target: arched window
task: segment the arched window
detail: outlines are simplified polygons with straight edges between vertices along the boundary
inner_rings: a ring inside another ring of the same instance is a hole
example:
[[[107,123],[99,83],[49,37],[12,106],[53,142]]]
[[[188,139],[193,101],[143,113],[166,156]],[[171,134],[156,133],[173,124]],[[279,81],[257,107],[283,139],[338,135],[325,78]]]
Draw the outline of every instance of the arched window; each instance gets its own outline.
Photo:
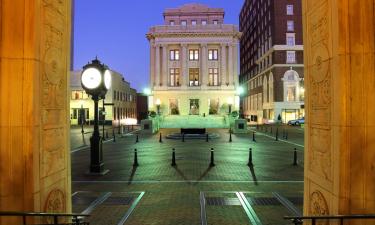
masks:
[[[283,98],[285,102],[295,102],[300,100],[299,97],[298,92],[299,94],[299,83],[301,79],[300,80],[299,76],[297,72],[291,69],[291,70],[286,71],[282,79],[284,84],[284,98]]]
[[[267,77],[268,76],[264,76],[263,81],[263,102],[266,103],[268,102],[268,89],[267,84],[268,86]]]
[[[274,81],[273,74],[271,73],[270,72],[268,80],[269,90],[269,102],[272,102],[270,103],[274,102],[274,83],[273,85]]]

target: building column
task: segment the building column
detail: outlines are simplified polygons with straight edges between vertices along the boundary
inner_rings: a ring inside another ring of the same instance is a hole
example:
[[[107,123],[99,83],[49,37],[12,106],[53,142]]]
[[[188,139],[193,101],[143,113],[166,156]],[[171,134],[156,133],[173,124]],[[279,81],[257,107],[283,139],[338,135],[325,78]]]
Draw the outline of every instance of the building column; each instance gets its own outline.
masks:
[[[157,87],[161,86],[160,71],[160,44],[156,44],[156,48],[155,51],[156,49],[155,62],[155,79],[156,87]]]
[[[208,75],[207,62],[208,54],[207,43],[202,43],[201,46],[201,52],[202,52],[201,56],[202,56],[200,60],[201,60],[201,72],[200,70],[201,84],[203,86],[207,86],[208,84]]]
[[[187,70],[187,57],[188,59],[187,50],[187,44],[181,44],[181,79],[180,77],[181,85],[183,86],[187,86],[188,84],[187,79],[188,75]]]
[[[0,145],[0,211],[61,212],[71,212],[71,177],[69,135],[70,128],[69,113],[70,54],[71,24],[72,4],[70,0],[62,1],[48,1],[0,0],[1,41],[0,62],[0,88],[1,92],[0,105]],[[21,218],[7,217],[0,217],[0,224],[19,224]]]
[[[226,85],[227,81],[227,76],[226,59],[227,61],[226,56],[226,44],[222,43],[221,46],[221,73],[220,75],[221,85]]]
[[[186,73],[185,81],[187,86],[189,86],[189,52],[188,45],[186,45],[186,57],[185,62],[184,60],[186,66],[185,69],[185,75]]]
[[[228,46],[228,73],[227,84],[231,86],[232,84],[233,86],[233,78],[234,76],[233,71],[234,73],[233,66],[234,68],[233,61],[233,45],[231,42]]]
[[[167,70],[168,66],[168,62],[167,49],[168,45],[167,44],[163,44],[162,47],[162,63],[161,61],[162,69],[161,79],[162,85],[160,86],[168,86],[168,72]]]
[[[303,7],[303,26],[305,63],[306,117],[305,132],[304,215],[345,214],[369,214],[375,212],[375,175],[374,171],[375,147],[375,94],[374,37],[375,24],[374,9],[374,1],[328,1],[304,0]],[[359,220],[355,223],[351,221],[346,224],[365,224],[365,220]]]
[[[152,40],[150,42],[150,88],[153,88],[155,85],[155,47],[155,42],[156,41]]]
[[[235,43],[233,45],[233,52],[234,50],[233,55],[233,85],[235,85],[235,87],[238,87],[238,78],[239,80],[238,71],[238,45],[239,44]]]

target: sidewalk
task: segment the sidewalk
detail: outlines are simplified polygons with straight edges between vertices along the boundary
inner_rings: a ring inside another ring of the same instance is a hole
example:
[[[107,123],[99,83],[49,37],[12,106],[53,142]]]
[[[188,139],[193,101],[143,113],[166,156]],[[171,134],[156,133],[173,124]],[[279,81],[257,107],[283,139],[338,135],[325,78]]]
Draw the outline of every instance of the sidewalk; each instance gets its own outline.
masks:
[[[207,142],[203,140],[170,140],[163,138],[162,143],[159,142],[159,134],[153,135],[139,135],[139,143],[135,143],[136,135],[129,135],[122,138],[117,138],[115,143],[111,142],[104,144],[104,166],[111,171],[104,176],[96,177],[86,175],[89,165],[89,151],[80,151],[72,154],[72,179],[73,193],[77,192],[79,196],[88,191],[100,196],[100,193],[109,193],[116,196],[131,196],[132,201],[117,214],[121,216],[111,216],[114,210],[103,209],[103,205],[99,205],[101,216],[112,220],[116,222],[102,221],[97,223],[93,221],[89,224],[117,224],[129,210],[130,206],[134,206],[134,210],[127,218],[125,224],[132,224],[136,225],[145,224],[202,224],[202,211],[206,216],[206,224],[244,224],[244,220],[250,225],[250,219],[246,213],[246,207],[240,205],[237,195],[241,192],[263,224],[288,224],[282,219],[282,215],[291,215],[273,196],[272,192],[277,192],[292,199],[301,199],[303,195],[303,165],[293,166],[293,146],[287,143],[274,141],[264,136],[257,136],[257,142],[252,142],[251,134],[233,135],[230,143],[228,130],[213,130],[220,134],[220,138]],[[211,147],[215,150],[215,167],[209,167]],[[247,167],[250,146],[253,151],[253,167]],[[176,149],[176,167],[171,166],[172,147]],[[134,151],[137,147],[139,167],[133,167]],[[171,129],[161,129],[163,137],[168,133],[178,131]],[[271,204],[259,205],[262,199],[272,199]],[[140,191],[145,193],[135,206],[134,204]],[[83,208],[73,204],[73,211],[78,212]],[[303,150],[301,150],[298,157],[303,161]],[[302,210],[301,200],[295,206]],[[213,204],[213,199],[219,201],[218,205]],[[201,196],[203,192],[204,199],[202,204]],[[106,206],[108,200],[102,200]],[[94,214],[99,212],[94,210]]]

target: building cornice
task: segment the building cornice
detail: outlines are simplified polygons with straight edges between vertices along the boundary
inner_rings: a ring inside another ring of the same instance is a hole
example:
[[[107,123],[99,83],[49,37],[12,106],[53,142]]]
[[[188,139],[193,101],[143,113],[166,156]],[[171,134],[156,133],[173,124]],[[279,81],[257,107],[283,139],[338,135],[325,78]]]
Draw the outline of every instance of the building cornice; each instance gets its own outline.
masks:
[[[146,36],[149,41],[152,40],[156,38],[160,38],[171,37],[171,38],[178,37],[219,37],[217,36],[224,37],[231,37],[235,38],[239,40],[242,34],[241,32],[234,33],[232,32],[224,32],[196,33],[182,32],[180,33],[155,33],[151,34],[151,33],[146,34]]]

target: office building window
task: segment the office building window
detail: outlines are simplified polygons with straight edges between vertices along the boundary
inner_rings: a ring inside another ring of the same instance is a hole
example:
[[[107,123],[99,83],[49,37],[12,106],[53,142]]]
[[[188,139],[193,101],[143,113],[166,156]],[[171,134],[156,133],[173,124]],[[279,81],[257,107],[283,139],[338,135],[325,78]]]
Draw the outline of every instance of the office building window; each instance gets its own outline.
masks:
[[[294,31],[294,21],[292,20],[288,20],[287,23],[287,31]]]
[[[175,21],[173,20],[171,20],[170,23],[170,25],[173,25],[171,26],[175,25]]]
[[[218,68],[209,68],[209,86],[218,86],[219,84],[218,72]]]
[[[196,25],[197,23],[197,21],[196,20],[192,20],[191,23],[192,25]]]
[[[293,9],[293,5],[288,5],[286,6],[287,14],[288,15],[293,15],[294,14]]]
[[[187,21],[186,20],[182,20],[181,23],[181,25],[186,26],[187,25]]]
[[[171,68],[170,71],[170,86],[180,86],[179,79],[180,74],[179,69],[180,68]]]
[[[170,60],[173,61],[178,61],[179,59],[179,50],[170,50]]]
[[[199,86],[199,68],[189,68],[189,86]]]
[[[189,50],[189,60],[199,60],[199,50],[195,49],[191,50]]]
[[[213,24],[217,25],[218,24],[218,20],[213,20]]]
[[[207,23],[207,21],[206,20],[202,20],[201,23],[202,25],[206,25]]]
[[[296,61],[295,51],[287,51],[286,63],[295,63]]]
[[[209,49],[208,52],[208,59],[211,60],[218,60],[218,50],[216,49]]]
[[[286,44],[289,46],[294,46],[295,44],[295,34],[293,33],[287,33],[286,36]]]

